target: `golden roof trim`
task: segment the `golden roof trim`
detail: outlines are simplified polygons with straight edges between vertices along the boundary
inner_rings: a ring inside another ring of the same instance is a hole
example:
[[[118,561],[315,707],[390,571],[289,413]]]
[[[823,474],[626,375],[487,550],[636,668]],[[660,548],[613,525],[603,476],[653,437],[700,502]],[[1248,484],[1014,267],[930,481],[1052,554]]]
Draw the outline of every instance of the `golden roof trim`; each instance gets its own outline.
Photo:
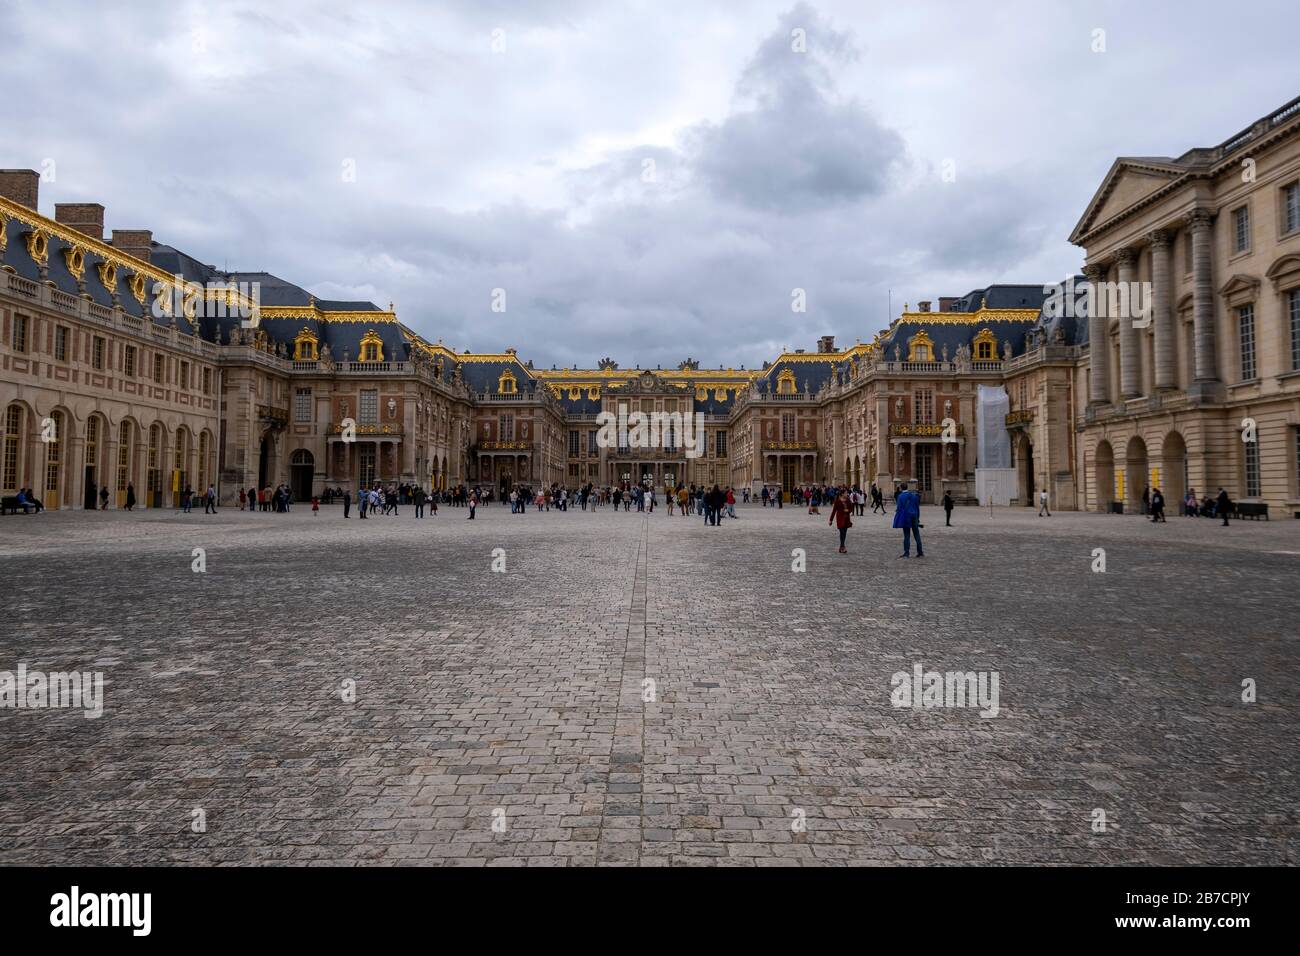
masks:
[[[1040,309],[988,309],[982,308],[974,312],[904,312],[891,324],[891,328],[900,323],[947,325],[967,324],[972,325],[998,321],[1019,322],[1036,321],[1040,313]]]
[[[397,322],[396,312],[376,311],[323,311],[313,306],[263,306],[260,307],[261,317],[271,319],[310,319],[327,323],[334,322],[373,322],[383,324],[389,324]]]
[[[29,208],[0,195],[0,217],[14,219],[27,225],[49,238],[57,238],[113,264],[162,283],[169,288],[176,288],[175,276],[158,267],[123,252],[110,244],[52,220]],[[214,298],[221,293],[216,290],[205,289],[205,298],[210,296]],[[245,304],[252,311],[254,304],[250,301]]]

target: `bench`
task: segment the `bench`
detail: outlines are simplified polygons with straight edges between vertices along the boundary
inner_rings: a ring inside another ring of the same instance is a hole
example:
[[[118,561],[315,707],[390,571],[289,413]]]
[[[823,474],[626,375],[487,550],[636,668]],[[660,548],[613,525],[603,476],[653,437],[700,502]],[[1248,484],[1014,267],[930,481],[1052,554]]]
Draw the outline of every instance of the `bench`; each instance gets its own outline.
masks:
[[[0,499],[0,514],[15,514],[26,513],[18,501],[17,496],[5,496]]]
[[[1265,520],[1269,520],[1268,507],[1267,503],[1253,502],[1241,502],[1234,504],[1234,508],[1235,516],[1239,519],[1249,518],[1253,520],[1258,520],[1262,517]]]

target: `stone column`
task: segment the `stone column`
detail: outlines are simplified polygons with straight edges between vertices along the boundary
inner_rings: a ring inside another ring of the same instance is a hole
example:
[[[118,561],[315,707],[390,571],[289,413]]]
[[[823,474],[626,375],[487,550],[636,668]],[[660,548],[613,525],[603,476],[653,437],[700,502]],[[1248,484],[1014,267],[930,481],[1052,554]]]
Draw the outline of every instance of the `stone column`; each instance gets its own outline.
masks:
[[[1211,255],[1212,215],[1208,210],[1198,209],[1191,212],[1190,221],[1193,249],[1194,289],[1194,310],[1193,315],[1195,350],[1194,361],[1194,383],[1209,385],[1218,382],[1216,352],[1215,309]]]
[[[1120,361],[1121,395],[1126,400],[1141,396],[1140,367],[1137,330],[1133,327],[1133,298],[1127,294],[1136,274],[1136,252],[1130,248],[1118,252],[1118,281],[1123,292],[1118,301],[1124,305],[1118,318],[1121,354]]]
[[[1108,317],[1104,296],[1099,294],[1098,285],[1105,280],[1106,268],[1099,265],[1089,265],[1083,270],[1092,286],[1092,293],[1087,299],[1089,307],[1090,385],[1088,402],[1095,405],[1109,403],[1109,387]]]
[[[1170,301],[1170,264],[1171,234],[1164,230],[1156,230],[1148,236],[1152,250],[1152,299],[1151,303],[1155,354],[1154,384],[1157,390],[1177,388],[1177,381],[1175,341],[1175,330]]]

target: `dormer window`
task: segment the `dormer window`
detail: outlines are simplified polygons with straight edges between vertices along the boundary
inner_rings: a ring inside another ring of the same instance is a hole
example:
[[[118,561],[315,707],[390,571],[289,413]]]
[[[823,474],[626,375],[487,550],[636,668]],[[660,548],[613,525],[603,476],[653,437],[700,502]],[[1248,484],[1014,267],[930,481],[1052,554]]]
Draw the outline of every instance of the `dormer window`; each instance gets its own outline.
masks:
[[[384,361],[382,338],[373,329],[367,331],[360,340],[360,362],[380,362]]]
[[[983,328],[975,337],[973,341],[974,349],[974,359],[978,361],[993,361],[997,359],[996,349],[997,345],[996,337],[990,328]]]
[[[507,394],[511,394],[517,392],[517,380],[513,373],[508,369],[502,372],[498,382],[498,392]]]

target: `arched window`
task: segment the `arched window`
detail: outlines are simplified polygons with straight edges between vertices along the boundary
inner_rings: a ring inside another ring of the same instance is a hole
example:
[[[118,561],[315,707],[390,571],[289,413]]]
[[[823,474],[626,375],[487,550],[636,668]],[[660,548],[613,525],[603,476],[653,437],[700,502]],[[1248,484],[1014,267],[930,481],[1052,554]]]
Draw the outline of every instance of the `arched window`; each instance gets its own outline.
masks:
[[[122,421],[119,426],[118,443],[117,490],[123,492],[125,491],[129,482],[129,470],[131,455],[131,423],[127,421]]]
[[[150,427],[148,451],[147,472],[147,491],[152,492],[161,491],[161,468],[162,428],[160,424],[156,423]]]
[[[84,464],[91,467],[95,467],[98,461],[99,421],[98,416],[92,415],[88,419],[86,425],[86,432]]]
[[[61,461],[61,447],[65,417],[62,413],[55,411],[51,417],[53,426],[49,431],[46,445],[47,451],[47,461],[45,487],[47,497],[51,498],[52,506],[57,502],[57,494],[60,487],[59,476]]]
[[[207,431],[200,432],[199,443],[199,457],[197,469],[199,478],[198,488],[205,491],[209,484],[208,475],[208,459],[209,437]]]

